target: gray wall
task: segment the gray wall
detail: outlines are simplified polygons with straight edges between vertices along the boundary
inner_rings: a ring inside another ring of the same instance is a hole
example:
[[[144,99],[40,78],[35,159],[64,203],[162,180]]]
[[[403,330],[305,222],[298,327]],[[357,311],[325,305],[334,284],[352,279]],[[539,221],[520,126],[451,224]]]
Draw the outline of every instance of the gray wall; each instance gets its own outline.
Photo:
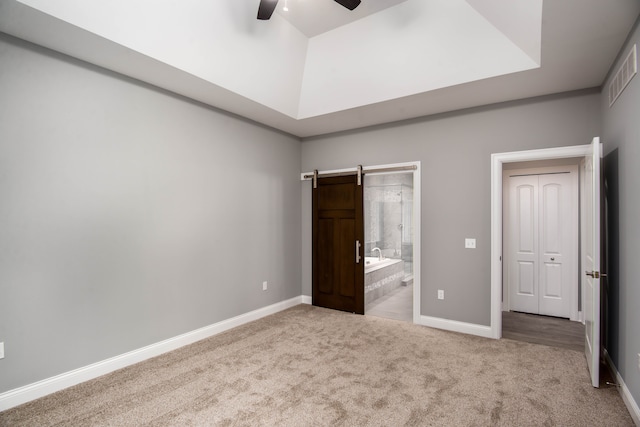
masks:
[[[605,178],[607,182],[608,234],[608,257],[606,290],[607,306],[609,322],[606,328],[605,346],[636,402],[640,402],[640,370],[638,366],[640,349],[640,282],[638,278],[638,259],[640,252],[640,112],[640,76],[636,75],[613,106],[609,108],[607,92],[611,78],[634,43],[640,48],[640,29],[638,20],[628,41],[621,51],[622,57],[615,63],[603,88],[602,105]]]
[[[0,363],[0,393],[121,354],[265,306],[300,295],[300,140],[219,112],[137,82],[0,34],[0,331],[0,340],[5,342],[6,356]],[[262,280],[269,280],[269,290],[262,292]]]
[[[467,110],[385,126],[307,139],[302,144],[302,171],[323,170],[414,161],[421,161],[421,209],[422,213],[421,260],[413,260],[421,265],[421,314],[483,325],[490,325],[490,153],[587,144],[600,133],[600,94],[595,90],[563,94]],[[303,294],[311,295],[311,193],[311,182],[302,182],[303,264],[302,275]],[[477,238],[477,250],[464,249],[464,237]],[[445,301],[437,301],[437,289],[444,289]]]

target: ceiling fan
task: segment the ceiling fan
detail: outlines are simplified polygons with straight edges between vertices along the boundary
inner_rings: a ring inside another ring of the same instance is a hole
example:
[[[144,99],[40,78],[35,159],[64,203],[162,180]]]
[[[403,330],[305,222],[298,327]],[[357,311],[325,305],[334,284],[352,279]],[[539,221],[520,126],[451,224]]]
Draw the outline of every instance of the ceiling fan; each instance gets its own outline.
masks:
[[[269,20],[273,13],[278,2],[278,0],[260,0],[258,12],[257,19],[262,20]],[[361,0],[333,0],[341,5],[350,10],[354,10],[361,2]]]

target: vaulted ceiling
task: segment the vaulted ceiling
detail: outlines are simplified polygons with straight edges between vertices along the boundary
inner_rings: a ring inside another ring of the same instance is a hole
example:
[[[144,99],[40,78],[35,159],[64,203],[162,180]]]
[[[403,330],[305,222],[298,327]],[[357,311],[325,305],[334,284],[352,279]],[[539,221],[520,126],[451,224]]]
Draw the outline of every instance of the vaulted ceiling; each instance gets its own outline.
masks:
[[[259,0],[112,0],[105,2],[78,0],[0,0],[0,31],[1,31],[301,137],[317,135],[516,99],[600,86],[640,11],[639,0],[365,0],[352,12],[329,0],[287,0],[288,12],[282,11],[283,0],[269,22],[255,20]]]

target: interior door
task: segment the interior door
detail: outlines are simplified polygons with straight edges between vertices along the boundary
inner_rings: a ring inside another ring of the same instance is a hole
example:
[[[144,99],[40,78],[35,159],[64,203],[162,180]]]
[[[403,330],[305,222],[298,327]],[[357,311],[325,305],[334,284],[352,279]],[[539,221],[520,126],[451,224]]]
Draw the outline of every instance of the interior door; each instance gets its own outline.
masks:
[[[572,305],[578,303],[574,299],[574,294],[579,282],[575,272],[578,267],[576,262],[578,249],[577,234],[578,215],[577,210],[577,200],[573,193],[577,190],[572,181],[577,182],[577,175],[574,169],[574,173],[562,173],[543,175],[539,175],[539,191],[540,203],[539,226],[540,231],[539,244],[540,261],[539,284],[539,314],[567,318],[572,318]]]
[[[538,278],[539,272],[538,257],[538,176],[515,176],[509,178],[509,254],[508,281],[510,301],[510,310],[532,313],[538,313]]]
[[[594,138],[591,145],[591,156],[585,159],[584,174],[584,213],[583,218],[585,226],[583,230],[583,267],[585,270],[584,289],[585,343],[585,353],[593,387],[599,387],[600,348],[600,218],[601,159],[602,151],[599,138]]]
[[[356,175],[318,178],[316,188],[313,189],[313,260],[312,301],[313,305],[356,313],[364,315],[364,257],[364,249],[361,245],[364,241],[363,196],[363,185],[358,184]]]

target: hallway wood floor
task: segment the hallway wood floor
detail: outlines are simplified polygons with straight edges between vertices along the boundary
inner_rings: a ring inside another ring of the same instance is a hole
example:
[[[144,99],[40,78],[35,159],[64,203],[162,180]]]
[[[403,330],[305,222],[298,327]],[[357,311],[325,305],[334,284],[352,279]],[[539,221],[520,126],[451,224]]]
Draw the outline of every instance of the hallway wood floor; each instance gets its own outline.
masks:
[[[518,341],[522,341],[556,347],[569,349],[581,352],[584,352],[584,324],[560,318],[515,312],[502,312],[502,337]]]
[[[584,325],[579,322],[574,322],[566,319],[516,312],[502,312],[502,337],[509,339],[574,350],[584,352]],[[380,317],[412,322],[413,312],[413,290],[411,286],[401,287],[365,306],[365,314]]]

